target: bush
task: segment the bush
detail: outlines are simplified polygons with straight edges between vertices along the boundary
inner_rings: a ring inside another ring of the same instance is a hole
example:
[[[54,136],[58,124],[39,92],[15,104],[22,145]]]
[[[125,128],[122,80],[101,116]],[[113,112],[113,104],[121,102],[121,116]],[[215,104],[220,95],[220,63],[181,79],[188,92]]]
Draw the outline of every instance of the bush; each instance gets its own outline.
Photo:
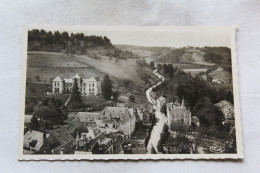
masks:
[[[34,110],[34,104],[28,104],[30,105],[26,105],[25,108],[25,114],[32,114]]]

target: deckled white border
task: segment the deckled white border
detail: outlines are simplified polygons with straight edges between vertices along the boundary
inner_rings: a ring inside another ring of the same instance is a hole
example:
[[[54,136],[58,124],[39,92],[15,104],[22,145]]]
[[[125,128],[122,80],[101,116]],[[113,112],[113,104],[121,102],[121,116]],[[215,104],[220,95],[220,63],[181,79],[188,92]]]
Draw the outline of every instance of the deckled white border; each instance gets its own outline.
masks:
[[[236,31],[237,27],[234,26],[230,27],[169,27],[155,27],[147,26],[143,27],[115,26],[40,26],[24,26],[22,34],[22,50],[21,65],[20,98],[19,121],[18,154],[18,160],[151,160],[174,159],[242,159],[243,155],[241,129],[240,109],[239,98],[238,71],[237,69],[236,46],[235,41]],[[226,29],[230,30],[231,45],[232,67],[233,87],[234,97],[235,119],[236,134],[237,146],[237,154],[115,154],[107,155],[109,154],[87,155],[23,155],[24,119],[25,97],[27,58],[27,40],[28,30],[32,29],[71,30],[79,31],[86,30],[102,30],[135,31],[162,31],[185,30],[189,29],[193,30],[208,29],[219,30]]]

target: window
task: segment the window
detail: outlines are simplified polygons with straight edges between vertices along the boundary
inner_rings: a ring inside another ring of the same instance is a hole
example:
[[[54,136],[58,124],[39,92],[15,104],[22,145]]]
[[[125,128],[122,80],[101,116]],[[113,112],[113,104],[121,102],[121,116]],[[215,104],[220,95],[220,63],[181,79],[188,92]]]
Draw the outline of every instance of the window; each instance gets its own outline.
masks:
[[[115,128],[115,124],[113,124],[113,128]]]
[[[91,84],[89,84],[89,87],[91,87]]]
[[[108,124],[105,124],[105,127],[108,127]]]
[[[92,85],[94,88],[94,83]]]
[[[94,89],[91,90],[94,92]]]
[[[91,92],[91,89],[89,89],[89,92]]]

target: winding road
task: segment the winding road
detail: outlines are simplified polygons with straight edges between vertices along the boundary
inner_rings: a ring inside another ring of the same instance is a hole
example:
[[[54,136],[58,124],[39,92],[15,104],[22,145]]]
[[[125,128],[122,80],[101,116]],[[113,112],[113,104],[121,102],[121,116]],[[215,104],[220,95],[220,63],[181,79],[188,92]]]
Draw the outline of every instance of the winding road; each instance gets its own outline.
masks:
[[[152,105],[153,103],[153,107],[155,110],[155,116],[157,119],[158,120],[154,126],[152,130],[151,134],[147,147],[147,153],[150,154],[151,154],[151,150],[153,146],[156,152],[157,153],[158,153],[158,149],[157,148],[158,142],[160,139],[160,135],[163,130],[164,124],[168,123],[167,122],[167,119],[165,115],[161,112],[159,107],[156,104],[156,102],[153,97],[152,99],[151,93],[152,89],[157,86],[161,84],[165,79],[164,77],[157,72],[157,70],[155,70],[152,72],[162,80],[162,81],[153,86],[148,89],[147,88],[146,95],[148,100]]]

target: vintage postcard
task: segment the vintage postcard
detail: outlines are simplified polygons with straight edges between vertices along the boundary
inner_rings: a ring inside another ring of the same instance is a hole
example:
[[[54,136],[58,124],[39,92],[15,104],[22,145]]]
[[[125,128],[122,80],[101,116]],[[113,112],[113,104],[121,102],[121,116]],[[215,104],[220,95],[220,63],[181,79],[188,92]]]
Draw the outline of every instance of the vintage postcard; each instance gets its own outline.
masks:
[[[21,97],[18,160],[108,160],[181,159],[234,159],[243,158],[237,68],[235,40],[236,27],[114,27],[44,26],[29,26],[24,28],[22,44]]]

